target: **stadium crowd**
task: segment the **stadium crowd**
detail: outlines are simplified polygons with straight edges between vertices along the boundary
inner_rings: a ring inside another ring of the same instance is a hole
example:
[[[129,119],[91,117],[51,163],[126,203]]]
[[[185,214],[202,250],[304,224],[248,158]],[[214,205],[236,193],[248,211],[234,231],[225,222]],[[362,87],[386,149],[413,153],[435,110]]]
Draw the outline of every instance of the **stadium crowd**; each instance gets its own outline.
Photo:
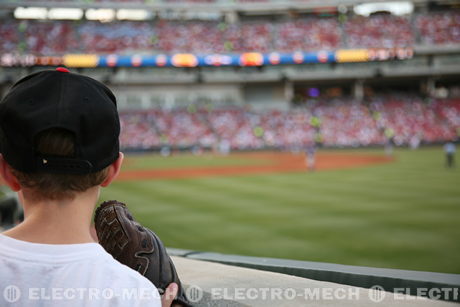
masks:
[[[286,52],[344,48],[371,47],[402,47],[411,46],[417,43],[426,44],[441,44],[460,43],[460,11],[450,11],[426,13],[400,17],[387,14],[379,14],[368,17],[356,16],[343,20],[331,17],[302,17],[285,20],[266,20],[242,21],[232,24],[216,21],[174,21],[170,20],[142,21],[123,21],[103,23],[91,21],[52,21],[14,20],[5,18],[0,21],[0,35],[4,38],[0,42],[0,53],[20,52],[41,55],[60,55],[67,52],[98,53],[138,53],[147,52],[166,53],[189,52],[198,54],[207,53],[256,52]]]
[[[413,95],[392,94],[384,96],[377,96],[365,104],[360,104],[352,99],[337,99],[307,101],[307,107],[287,111],[273,110],[256,111],[243,107],[232,106],[213,109],[197,108],[157,109],[142,111],[126,111],[121,113],[122,130],[121,139],[122,147],[142,149],[157,148],[162,146],[187,147],[198,146],[212,148],[218,147],[220,142],[227,142],[231,149],[256,149],[266,147],[289,149],[303,148],[318,140],[326,146],[362,146],[384,144],[390,137],[396,145],[411,145],[423,142],[440,142],[455,138],[460,130],[460,100],[443,100],[423,101],[420,97]],[[312,118],[318,118],[320,123],[318,130],[312,123]],[[393,131],[390,136],[385,133],[389,130]]]

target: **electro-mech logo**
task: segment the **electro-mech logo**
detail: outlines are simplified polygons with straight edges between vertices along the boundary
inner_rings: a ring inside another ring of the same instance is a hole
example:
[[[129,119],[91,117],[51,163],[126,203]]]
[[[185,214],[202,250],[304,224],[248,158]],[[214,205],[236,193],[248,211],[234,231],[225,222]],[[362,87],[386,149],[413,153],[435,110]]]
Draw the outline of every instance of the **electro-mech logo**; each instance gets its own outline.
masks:
[[[8,286],[4,289],[3,294],[4,299],[8,302],[11,303],[17,302],[20,298],[21,294],[20,288],[16,286],[12,285],[11,285],[9,286]]]
[[[188,288],[187,287],[186,294],[187,296],[192,303],[196,303],[200,301],[203,297],[203,290],[199,287],[195,285],[193,285]]]
[[[384,288],[378,285],[374,285],[376,286],[371,287],[368,293],[369,293],[369,299],[374,302],[376,302],[378,303],[383,301],[385,297],[386,294]]]

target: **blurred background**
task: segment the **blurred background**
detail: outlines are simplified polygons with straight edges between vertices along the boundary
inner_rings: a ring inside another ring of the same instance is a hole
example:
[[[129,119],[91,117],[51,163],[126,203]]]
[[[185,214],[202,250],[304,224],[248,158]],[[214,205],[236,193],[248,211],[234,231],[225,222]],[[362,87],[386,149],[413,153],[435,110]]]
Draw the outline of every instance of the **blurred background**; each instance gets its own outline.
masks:
[[[197,250],[382,267],[460,273],[460,228],[460,174],[454,163],[458,155],[455,149],[460,133],[460,2],[447,0],[431,1],[416,0],[393,2],[382,1],[328,0],[140,0],[128,1],[80,0],[29,1],[1,0],[0,5],[0,97],[18,78],[35,71],[64,66],[102,81],[114,91],[117,97],[122,129],[120,140],[122,149],[128,156],[121,179],[104,191],[103,198],[126,201],[139,220],[159,233],[167,246]]]

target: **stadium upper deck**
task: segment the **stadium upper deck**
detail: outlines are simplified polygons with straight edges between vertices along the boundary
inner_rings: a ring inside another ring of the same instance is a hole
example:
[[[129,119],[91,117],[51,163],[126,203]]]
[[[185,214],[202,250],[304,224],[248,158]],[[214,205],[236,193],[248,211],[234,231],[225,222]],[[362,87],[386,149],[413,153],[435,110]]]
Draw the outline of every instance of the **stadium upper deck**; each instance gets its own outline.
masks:
[[[340,48],[357,48],[361,47],[376,48],[404,47],[427,44],[460,44],[460,9],[450,11],[421,13],[408,16],[395,16],[388,14],[371,15],[370,17],[355,16],[342,20],[332,17],[307,16],[291,19],[281,19],[273,21],[269,18],[231,23],[216,21],[179,21],[167,20],[145,21],[121,21],[106,23],[91,21],[49,21],[2,19],[0,23],[0,36],[5,39],[0,40],[0,53],[29,53],[39,55],[59,55],[67,53],[116,53],[120,54],[145,53],[169,53],[188,52],[198,54],[245,52],[283,52],[329,50]]]

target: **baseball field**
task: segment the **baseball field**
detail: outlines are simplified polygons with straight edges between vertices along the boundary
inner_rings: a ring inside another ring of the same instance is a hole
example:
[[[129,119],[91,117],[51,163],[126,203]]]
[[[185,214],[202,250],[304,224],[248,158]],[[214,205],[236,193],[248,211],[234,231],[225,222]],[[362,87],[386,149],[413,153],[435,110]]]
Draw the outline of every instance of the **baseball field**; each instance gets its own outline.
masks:
[[[127,203],[138,220],[159,234],[167,246],[195,250],[369,266],[455,273],[460,273],[460,168],[450,169],[445,168],[442,147],[413,150],[406,149],[396,150],[392,159],[385,157],[382,149],[321,151],[317,154],[317,170],[309,173],[305,166],[305,157],[301,154],[277,153],[239,153],[226,156],[179,154],[168,157],[153,155],[128,155],[121,175],[113,185],[102,192],[103,200],[116,199]]]

